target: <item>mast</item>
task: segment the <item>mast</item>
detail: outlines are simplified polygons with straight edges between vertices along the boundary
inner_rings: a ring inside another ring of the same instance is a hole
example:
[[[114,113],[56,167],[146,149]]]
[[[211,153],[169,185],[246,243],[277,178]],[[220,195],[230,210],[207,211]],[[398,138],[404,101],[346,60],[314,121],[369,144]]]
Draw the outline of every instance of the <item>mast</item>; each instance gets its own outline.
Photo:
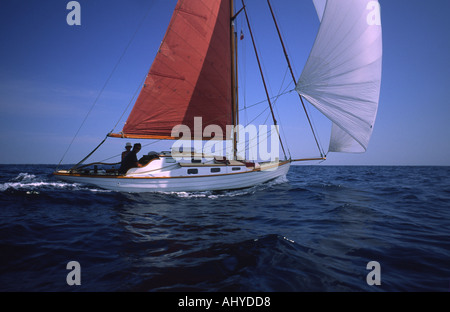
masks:
[[[234,0],[230,0],[230,36],[231,58],[231,92],[232,116],[233,130],[237,132],[238,116],[238,109],[237,86],[237,66],[236,39],[234,21]],[[237,133],[232,133],[233,137],[233,159],[236,160],[237,158]]]
[[[293,81],[295,85],[297,84],[297,80],[295,77],[291,64],[290,59],[289,59],[285,45],[281,35],[281,33],[277,22],[271,5],[270,0],[267,0],[268,5],[275,25],[284,53]],[[323,157],[323,151],[321,148],[314,130],[314,128],[311,121],[305,106],[303,99],[303,98],[299,93],[299,97],[306,115],[308,121],[315,140],[317,146],[322,157]]]

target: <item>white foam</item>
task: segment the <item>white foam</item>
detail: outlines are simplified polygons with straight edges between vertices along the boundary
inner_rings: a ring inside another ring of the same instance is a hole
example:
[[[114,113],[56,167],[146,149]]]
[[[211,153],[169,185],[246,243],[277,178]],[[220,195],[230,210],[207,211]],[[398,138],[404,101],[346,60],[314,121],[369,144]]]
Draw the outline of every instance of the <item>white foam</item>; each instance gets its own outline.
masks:
[[[281,184],[288,182],[287,176],[283,176],[276,179],[263,184],[258,185],[248,188],[236,190],[220,191],[219,193],[215,192],[208,191],[200,192],[171,192],[166,194],[174,195],[181,198],[203,198],[216,199],[226,197],[244,196],[245,195],[254,194],[254,193],[276,185]]]
[[[0,183],[0,191],[6,191],[7,189],[22,190],[27,191],[27,194],[39,194],[39,191],[45,189],[54,189],[81,190],[88,190],[94,192],[110,192],[110,191],[98,189],[92,189],[84,187],[79,184],[75,183],[69,183],[57,181],[50,181],[45,179],[39,178],[36,175],[27,173],[20,173],[19,175],[10,181],[12,182]]]

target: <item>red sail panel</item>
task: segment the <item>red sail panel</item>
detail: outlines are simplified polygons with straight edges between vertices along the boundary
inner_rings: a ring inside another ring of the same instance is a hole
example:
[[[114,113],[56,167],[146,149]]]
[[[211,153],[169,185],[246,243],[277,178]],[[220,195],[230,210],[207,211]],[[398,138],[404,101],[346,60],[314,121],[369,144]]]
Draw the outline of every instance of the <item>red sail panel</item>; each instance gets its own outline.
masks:
[[[166,138],[170,139],[173,127],[180,124],[188,126],[194,137],[194,117],[202,117],[202,130],[209,125],[219,125],[225,138],[226,132],[226,125],[232,125],[231,81],[230,0],[179,0],[165,36],[139,96],[131,112],[123,129],[123,136],[132,137]]]

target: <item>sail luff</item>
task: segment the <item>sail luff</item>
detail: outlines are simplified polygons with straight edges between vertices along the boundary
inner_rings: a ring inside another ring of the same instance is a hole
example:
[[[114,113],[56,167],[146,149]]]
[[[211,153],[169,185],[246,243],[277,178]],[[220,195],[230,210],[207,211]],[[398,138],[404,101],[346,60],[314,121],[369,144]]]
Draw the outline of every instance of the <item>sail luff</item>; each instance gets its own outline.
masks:
[[[296,87],[298,92],[321,112],[333,122],[329,152],[364,152],[367,148],[373,129],[377,113],[380,93],[382,60],[382,36],[380,10],[378,1],[362,0],[314,0],[321,23],[313,48]],[[321,16],[320,4],[325,4],[324,11]]]

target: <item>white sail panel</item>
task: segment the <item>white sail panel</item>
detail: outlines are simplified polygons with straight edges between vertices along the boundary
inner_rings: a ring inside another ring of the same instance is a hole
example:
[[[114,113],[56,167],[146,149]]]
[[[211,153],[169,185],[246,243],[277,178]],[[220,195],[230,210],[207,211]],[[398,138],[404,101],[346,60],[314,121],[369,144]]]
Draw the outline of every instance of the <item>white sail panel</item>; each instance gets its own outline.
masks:
[[[298,92],[333,122],[329,152],[364,152],[367,148],[371,136],[377,113],[380,92],[382,61],[382,34],[379,1],[367,0],[327,0],[318,34],[310,55],[296,87]]]

